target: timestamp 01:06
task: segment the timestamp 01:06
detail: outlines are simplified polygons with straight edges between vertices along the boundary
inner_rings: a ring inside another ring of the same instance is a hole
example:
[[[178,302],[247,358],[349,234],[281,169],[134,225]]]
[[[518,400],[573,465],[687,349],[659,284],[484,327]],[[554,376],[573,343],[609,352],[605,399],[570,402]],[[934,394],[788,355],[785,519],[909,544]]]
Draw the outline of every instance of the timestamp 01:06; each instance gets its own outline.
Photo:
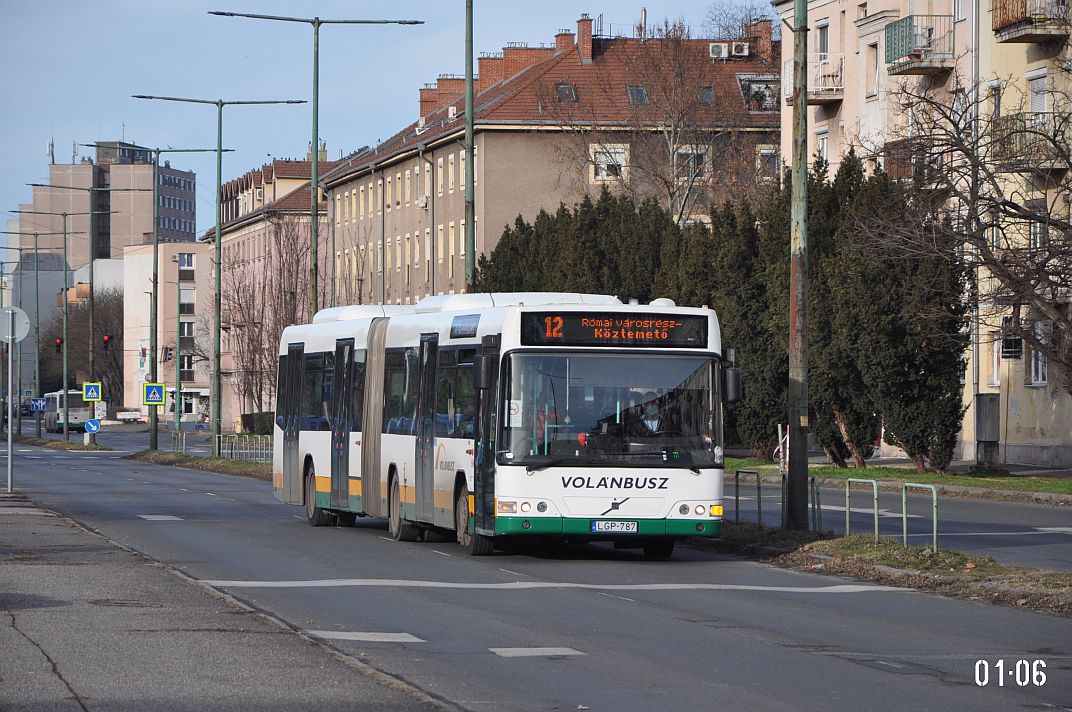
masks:
[[[1021,659],[1013,661],[1007,661],[1003,659],[992,661],[981,659],[975,663],[975,682],[977,686],[984,687],[993,684],[1002,687],[1006,685],[1024,687],[1030,686],[1041,687],[1046,684],[1047,676],[1045,672],[1046,664],[1045,660],[1031,660]]]

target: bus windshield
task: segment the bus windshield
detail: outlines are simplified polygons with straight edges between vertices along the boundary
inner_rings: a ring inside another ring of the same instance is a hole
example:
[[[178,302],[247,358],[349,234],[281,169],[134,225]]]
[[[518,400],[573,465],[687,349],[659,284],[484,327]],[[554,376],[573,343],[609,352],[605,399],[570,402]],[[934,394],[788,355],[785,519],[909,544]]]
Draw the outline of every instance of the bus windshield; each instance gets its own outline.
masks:
[[[706,356],[663,354],[638,355],[577,353],[570,354],[514,353],[506,359],[504,375],[506,381],[502,445],[498,455],[500,464],[523,464],[537,468],[555,464],[586,465],[605,464],[652,467],[717,467],[722,465],[721,432],[717,393],[713,392],[715,361]]]

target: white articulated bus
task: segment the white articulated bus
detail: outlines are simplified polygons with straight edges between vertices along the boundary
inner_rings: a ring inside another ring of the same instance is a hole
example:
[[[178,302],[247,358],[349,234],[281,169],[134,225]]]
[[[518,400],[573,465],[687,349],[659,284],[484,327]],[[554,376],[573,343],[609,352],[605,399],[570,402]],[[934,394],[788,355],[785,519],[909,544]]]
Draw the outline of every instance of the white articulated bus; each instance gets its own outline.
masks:
[[[68,432],[79,430],[84,431],[86,421],[92,418],[92,404],[82,400],[82,389],[71,389],[67,391],[67,396],[70,400],[68,408]],[[63,433],[64,413],[64,391],[57,391],[44,394],[46,402],[46,408],[43,419],[44,426],[47,432]]]
[[[387,518],[394,539],[417,540],[424,529],[452,530],[473,555],[489,554],[502,538],[532,536],[614,541],[617,547],[642,547],[650,557],[669,557],[679,536],[717,536],[721,531],[723,471],[722,402],[735,400],[740,390],[739,370],[724,365],[718,320],[710,308],[678,308],[668,299],[646,305],[624,304],[614,297],[582,294],[520,293],[431,296],[412,306],[351,306],[321,310],[310,324],[287,327],[280,344],[272,490],[281,501],[303,505],[310,524],[350,523],[360,514]]]

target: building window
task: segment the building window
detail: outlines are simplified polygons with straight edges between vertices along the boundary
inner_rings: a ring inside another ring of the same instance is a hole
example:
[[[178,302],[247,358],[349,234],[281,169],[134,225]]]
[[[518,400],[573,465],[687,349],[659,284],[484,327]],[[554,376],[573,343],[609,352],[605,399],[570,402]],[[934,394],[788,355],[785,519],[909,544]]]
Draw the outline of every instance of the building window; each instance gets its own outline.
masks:
[[[392,186],[393,186],[391,177],[387,177],[385,199],[386,211],[391,211],[392,207],[393,197]]]
[[[455,275],[455,268],[456,228],[455,224],[452,220],[449,224],[449,250],[448,273],[448,278],[453,279]]]
[[[357,210],[357,198],[358,192],[356,189],[351,192],[350,197],[350,220],[356,220],[358,215]]]
[[[678,150],[676,155],[678,180],[683,181],[691,181],[702,180],[707,177],[707,154],[704,149],[697,147],[689,147]]]
[[[437,194],[441,196],[443,194],[444,184],[444,160],[441,156],[437,161]]]
[[[629,85],[627,88],[629,103],[634,106],[646,106],[649,102],[646,87],[642,85]]]
[[[426,164],[424,170],[424,197],[430,197],[431,187],[431,165]]]
[[[591,182],[620,180],[627,177],[628,146],[623,144],[617,145],[603,145],[591,144],[590,149],[592,164]]]
[[[194,269],[194,253],[178,253],[178,265],[180,269]]]
[[[753,113],[777,112],[779,108],[778,104],[780,88],[780,81],[777,76],[765,74],[738,74],[737,78],[739,87],[747,110]]]
[[[463,218],[459,223],[460,244],[459,249],[459,255],[463,258],[466,254],[466,245],[467,241],[466,222]]]
[[[459,152],[459,183],[461,184],[463,192],[464,192],[466,177],[466,153],[464,150]]]
[[[448,158],[448,184],[449,192],[453,193],[455,189],[455,158],[452,153]]]
[[[954,17],[955,21],[961,21],[966,19],[966,0],[954,0]]]
[[[397,172],[395,178],[395,183],[394,202],[396,207],[401,206],[402,190],[402,172]]]
[[[377,244],[377,252],[376,256],[377,268],[377,274],[382,274],[383,270],[383,241],[378,239]]]
[[[425,228],[425,243],[424,247],[425,263],[425,281],[430,283],[431,279],[431,228]]]
[[[407,170],[405,173],[405,203],[408,207],[411,201],[412,184],[411,186],[411,171]]]
[[[1000,332],[993,332],[991,345],[990,372],[988,380],[988,385],[994,387],[1000,386],[1000,370],[1002,338]]]
[[[442,263],[444,259],[444,225],[440,224],[437,229],[437,242],[436,247],[437,263]]]
[[[867,54],[866,97],[876,97],[878,93],[879,75],[878,43],[872,43],[867,45]]]
[[[335,202],[335,223],[337,226],[340,225],[342,209],[341,208],[341,196],[337,195]]]
[[[361,187],[360,191],[359,200],[359,214],[362,219],[365,217],[365,188]]]
[[[829,163],[829,153],[828,149],[829,145],[827,130],[825,126],[823,131],[816,134],[816,152],[817,158],[825,162]]]
[[[1025,204],[1029,211],[1033,213],[1036,217],[1030,221],[1029,228],[1029,248],[1033,251],[1045,249],[1049,244],[1049,216],[1047,206],[1045,200],[1030,200]]]
[[[1002,324],[1002,337],[1001,358],[1014,360],[1022,358],[1023,352],[1023,344],[1022,339],[1017,332],[1015,328],[1015,324],[1012,317],[1003,317]]]
[[[576,103],[578,99],[575,85],[568,83],[558,83],[556,86],[557,97],[559,102]]]
[[[378,213],[382,213],[383,200],[384,196],[383,190],[384,188],[384,183],[382,178],[377,181],[376,187],[377,197],[377,203]]]
[[[757,150],[757,178],[760,183],[772,183],[778,180],[781,168],[780,159],[780,151],[778,147],[774,146],[760,146]]]
[[[821,25],[817,25],[815,31],[816,33],[815,38],[814,52],[820,55],[817,60],[824,61],[827,59],[829,52],[829,19],[820,21]]]
[[[1030,386],[1045,386],[1048,381],[1048,361],[1046,356],[1040,349],[1033,347],[1031,351],[1030,364]],[[1033,326],[1033,334],[1036,340],[1043,344],[1049,344],[1050,322],[1036,322]]]

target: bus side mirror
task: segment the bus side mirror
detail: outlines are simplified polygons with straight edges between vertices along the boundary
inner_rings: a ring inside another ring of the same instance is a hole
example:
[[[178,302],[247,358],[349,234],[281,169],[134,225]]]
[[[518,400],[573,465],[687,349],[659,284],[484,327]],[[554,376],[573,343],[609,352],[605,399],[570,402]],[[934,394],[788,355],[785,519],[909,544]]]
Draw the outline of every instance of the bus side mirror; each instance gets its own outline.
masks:
[[[741,370],[737,367],[726,367],[722,369],[722,381],[723,400],[728,404],[733,404],[739,402],[742,397],[742,389]]]
[[[477,361],[477,388],[483,390],[489,390],[493,388],[494,384],[494,377],[497,358],[496,354],[484,354],[479,357]]]

